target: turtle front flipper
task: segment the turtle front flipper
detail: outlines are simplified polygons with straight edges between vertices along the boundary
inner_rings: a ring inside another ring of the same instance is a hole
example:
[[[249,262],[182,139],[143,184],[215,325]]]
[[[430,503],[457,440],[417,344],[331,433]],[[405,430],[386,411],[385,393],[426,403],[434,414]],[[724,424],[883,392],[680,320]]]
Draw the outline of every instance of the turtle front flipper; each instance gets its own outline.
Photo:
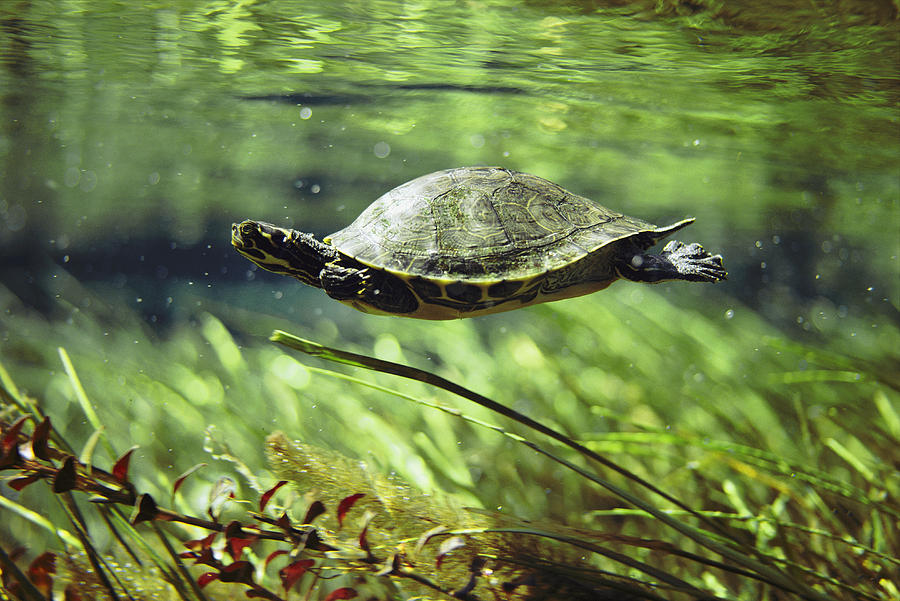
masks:
[[[727,279],[727,273],[723,266],[721,255],[710,255],[698,242],[687,245],[678,241],[670,241],[659,255],[645,253],[623,258],[617,270],[622,277],[637,282],[653,283],[669,280],[681,280],[701,282],[715,282]]]
[[[369,313],[408,314],[417,310],[419,304],[409,287],[400,279],[386,272],[365,267],[348,267],[335,263],[329,263],[320,274],[320,285],[330,297],[348,304],[357,309]]]

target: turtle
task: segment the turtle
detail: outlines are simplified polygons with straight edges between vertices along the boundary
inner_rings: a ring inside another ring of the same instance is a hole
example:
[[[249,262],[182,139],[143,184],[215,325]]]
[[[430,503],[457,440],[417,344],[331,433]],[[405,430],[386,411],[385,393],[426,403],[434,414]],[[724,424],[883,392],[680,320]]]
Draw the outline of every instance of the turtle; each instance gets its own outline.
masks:
[[[319,241],[310,234],[250,219],[232,225],[232,243],[236,250],[266,270],[293,277],[362,312],[436,320],[478,316],[601,291],[619,278],[649,284],[671,280],[716,282],[727,278],[721,255],[711,255],[698,243],[669,242],[657,255],[647,250],[695,220],[689,217],[663,228],[609,209],[539,177],[504,168],[478,166],[445,170],[418,177],[385,193],[361,213],[350,225]]]

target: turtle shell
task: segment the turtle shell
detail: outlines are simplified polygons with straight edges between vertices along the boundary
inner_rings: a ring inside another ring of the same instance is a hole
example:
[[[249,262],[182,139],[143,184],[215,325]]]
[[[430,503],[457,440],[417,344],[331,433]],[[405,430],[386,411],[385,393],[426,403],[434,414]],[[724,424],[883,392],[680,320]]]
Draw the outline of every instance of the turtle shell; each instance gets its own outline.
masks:
[[[645,232],[647,240],[638,243],[649,248],[658,238],[654,225],[611,210],[542,178],[497,167],[470,167],[440,171],[414,179],[386,193],[369,206],[353,223],[324,239],[339,251],[367,265],[407,277],[416,276],[434,279],[480,282],[527,279],[569,265],[601,247]]]

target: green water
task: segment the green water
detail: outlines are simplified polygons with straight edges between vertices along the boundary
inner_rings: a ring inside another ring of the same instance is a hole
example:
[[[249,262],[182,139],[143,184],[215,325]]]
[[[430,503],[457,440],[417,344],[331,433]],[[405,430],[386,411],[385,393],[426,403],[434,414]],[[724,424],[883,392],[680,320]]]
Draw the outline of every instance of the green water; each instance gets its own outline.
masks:
[[[274,328],[434,371],[586,441],[699,508],[768,515],[857,540],[882,554],[897,553],[893,516],[871,527],[866,519],[898,491],[896,468],[900,286],[900,31],[897,2],[582,1],[578,2],[87,2],[73,0],[0,3],[0,360],[23,391],[38,398],[59,431],[80,449],[93,434],[56,347],[66,348],[117,452],[138,444],[139,487],[169,499],[169,482],[200,460],[214,463],[201,482],[239,471],[209,454],[217,435],[255,473],[264,473],[263,438],[275,428],[397,474],[423,490],[444,489],[472,504],[604,531],[611,524],[588,513],[621,502],[491,432],[304,367],[308,359],[284,354],[265,339]],[[439,169],[476,164],[498,165],[538,175],[627,214],[661,224],[697,217],[681,238],[723,255],[730,279],[717,285],[619,283],[596,295],[470,320],[436,323],[362,315],[295,281],[257,270],[230,247],[230,223],[251,217],[323,236],[344,226],[375,198],[407,180]],[[792,463],[769,471],[777,486],[710,453],[712,449],[747,449]],[[771,552],[841,582],[845,546],[815,558],[793,556],[787,543]],[[757,583],[707,579],[704,566],[672,571],[715,592],[731,581],[735,598],[761,598]],[[854,489],[852,512],[830,497],[810,499],[829,477]],[[377,382],[430,401],[433,389],[385,378]],[[29,525],[11,520],[0,531],[0,540],[30,540]],[[636,537],[671,540],[647,524],[624,521]],[[181,511],[203,513],[205,490],[180,503]],[[779,515],[784,492],[809,514]],[[465,404],[473,416],[493,422],[498,417]]]
[[[2,80],[3,133],[0,139],[3,277],[17,287],[43,271],[49,258],[77,275],[139,290],[148,317],[164,318],[178,307],[164,301],[185,279],[223,289],[242,281],[247,266],[228,247],[228,225],[250,216],[324,235],[346,224],[373,199],[397,184],[433,170],[469,164],[496,164],[538,174],[617,209],[659,223],[696,215],[692,236],[725,255],[732,279],[722,290],[786,328],[805,327],[823,302],[830,317],[873,312],[895,315],[898,304],[898,26],[890,3],[862,3],[841,13],[797,8],[778,15],[761,7],[718,11],[668,7],[660,15],[639,3],[612,9],[591,3],[303,3],[162,3],[151,8],[118,3],[40,2],[5,9]],[[269,278],[292,297],[295,286]]]

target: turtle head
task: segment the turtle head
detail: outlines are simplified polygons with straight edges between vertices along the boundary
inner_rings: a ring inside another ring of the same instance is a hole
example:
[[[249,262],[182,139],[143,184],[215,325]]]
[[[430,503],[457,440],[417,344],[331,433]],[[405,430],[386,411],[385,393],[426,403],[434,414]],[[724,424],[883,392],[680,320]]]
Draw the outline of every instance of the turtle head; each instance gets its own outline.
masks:
[[[231,242],[235,249],[255,263],[268,270],[279,272],[275,267],[279,261],[273,263],[272,259],[281,254],[286,242],[290,237],[289,231],[264,222],[247,220],[232,225],[232,231]]]
[[[231,242],[235,249],[261,268],[275,273],[292,276],[310,285],[321,287],[319,276],[326,263],[337,259],[337,254],[333,247],[320,242],[311,235],[291,229],[281,228],[268,223],[251,220],[246,220],[232,225]]]

